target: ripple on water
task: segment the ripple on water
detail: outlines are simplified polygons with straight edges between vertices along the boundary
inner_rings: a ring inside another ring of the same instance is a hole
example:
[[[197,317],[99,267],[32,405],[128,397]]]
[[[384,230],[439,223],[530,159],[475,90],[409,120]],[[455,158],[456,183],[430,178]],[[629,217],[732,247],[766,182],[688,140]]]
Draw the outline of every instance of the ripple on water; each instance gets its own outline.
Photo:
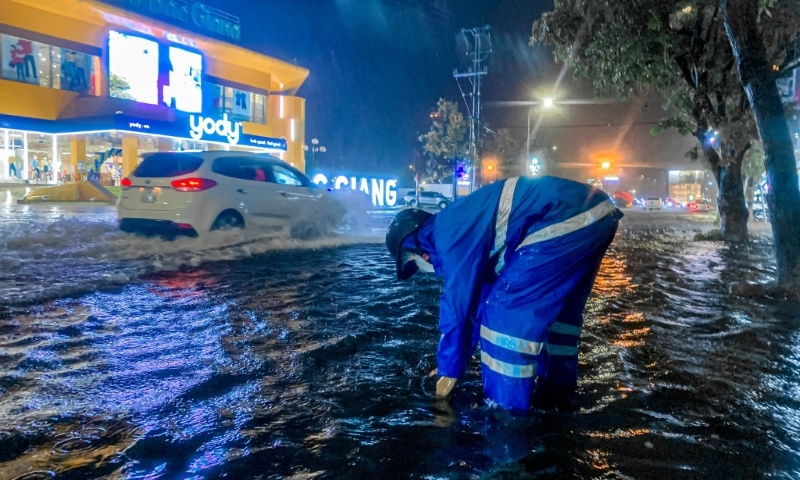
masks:
[[[120,289],[81,295],[32,312],[20,308],[0,319],[0,346],[37,359],[36,369],[22,370],[17,356],[0,361],[0,376],[21,375],[13,387],[15,403],[0,395],[0,469],[1,479],[35,468],[46,479],[68,463],[75,477],[138,476],[177,478],[199,473],[209,478],[310,478],[461,478],[758,478],[797,470],[800,462],[796,418],[800,418],[800,393],[790,386],[800,384],[800,344],[784,321],[798,316],[774,300],[731,294],[730,283],[761,281],[773,274],[768,244],[729,253],[721,243],[687,241],[677,236],[623,229],[603,264],[586,316],[580,360],[581,380],[577,413],[537,412],[524,421],[510,417],[502,422],[485,406],[478,360],[473,360],[449,403],[433,401],[435,379],[426,375],[436,365],[437,319],[441,282],[427,278],[401,284],[392,278],[392,266],[381,244],[270,252],[268,246],[250,245],[243,261],[234,253],[197,268],[145,277]],[[176,250],[159,252],[162,264],[187,253]],[[75,358],[81,359],[82,369],[68,368]],[[119,241],[109,232],[108,246]]]
[[[12,480],[45,480],[57,477],[56,476],[56,473],[51,470],[35,470],[13,478]]]

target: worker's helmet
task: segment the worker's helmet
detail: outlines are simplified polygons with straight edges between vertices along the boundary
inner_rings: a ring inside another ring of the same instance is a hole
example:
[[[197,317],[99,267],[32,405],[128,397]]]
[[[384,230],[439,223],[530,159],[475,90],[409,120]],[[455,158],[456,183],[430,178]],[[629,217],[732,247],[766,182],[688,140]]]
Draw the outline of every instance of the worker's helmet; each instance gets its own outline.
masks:
[[[398,213],[392,221],[389,226],[386,233],[386,244],[391,255],[395,258],[396,262],[397,275],[399,280],[405,280],[417,272],[418,267],[414,260],[414,254],[421,254],[424,252],[412,252],[404,251],[401,247],[406,238],[418,230],[432,215],[424,210],[414,208],[404,210]]]

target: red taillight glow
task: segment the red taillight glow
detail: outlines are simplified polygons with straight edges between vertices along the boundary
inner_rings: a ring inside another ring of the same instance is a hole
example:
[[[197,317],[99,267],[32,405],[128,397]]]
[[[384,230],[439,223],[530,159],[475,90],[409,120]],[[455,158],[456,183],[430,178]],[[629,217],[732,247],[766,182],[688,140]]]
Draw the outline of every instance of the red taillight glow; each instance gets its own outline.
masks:
[[[121,187],[124,189],[130,188],[132,185],[132,181],[128,178],[123,178],[120,183]]]
[[[217,183],[213,180],[201,178],[189,178],[185,179],[173,180],[171,183],[172,188],[178,191],[187,192],[200,192],[214,187]]]
[[[179,229],[191,229],[193,228],[191,224],[185,223],[177,223],[176,226]]]

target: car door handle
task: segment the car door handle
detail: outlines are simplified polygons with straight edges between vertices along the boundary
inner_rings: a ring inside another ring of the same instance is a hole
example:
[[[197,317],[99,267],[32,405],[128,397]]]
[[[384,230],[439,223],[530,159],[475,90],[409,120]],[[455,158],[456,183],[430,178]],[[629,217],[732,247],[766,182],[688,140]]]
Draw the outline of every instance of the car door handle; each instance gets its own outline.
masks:
[[[241,194],[245,194],[248,192],[245,189],[241,188],[240,188],[236,190],[236,191]]]

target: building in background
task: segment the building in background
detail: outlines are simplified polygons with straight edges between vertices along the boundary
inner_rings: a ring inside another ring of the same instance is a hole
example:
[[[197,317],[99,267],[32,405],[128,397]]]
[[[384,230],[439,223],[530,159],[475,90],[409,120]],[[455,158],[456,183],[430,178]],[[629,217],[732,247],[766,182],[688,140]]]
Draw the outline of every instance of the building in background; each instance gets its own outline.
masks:
[[[28,180],[47,164],[50,170],[79,178],[92,170],[101,174],[105,182],[131,173],[144,153],[162,150],[218,149],[269,152],[304,171],[305,100],[294,95],[310,73],[307,69],[227,43],[238,40],[240,34],[239,19],[196,2],[98,2],[91,0],[2,0],[0,8],[0,182]],[[180,28],[191,21],[209,37]]]
[[[697,202],[705,200],[713,203],[717,197],[717,188],[712,174],[704,170],[670,170],[668,174],[668,197],[682,204],[690,202]]]

